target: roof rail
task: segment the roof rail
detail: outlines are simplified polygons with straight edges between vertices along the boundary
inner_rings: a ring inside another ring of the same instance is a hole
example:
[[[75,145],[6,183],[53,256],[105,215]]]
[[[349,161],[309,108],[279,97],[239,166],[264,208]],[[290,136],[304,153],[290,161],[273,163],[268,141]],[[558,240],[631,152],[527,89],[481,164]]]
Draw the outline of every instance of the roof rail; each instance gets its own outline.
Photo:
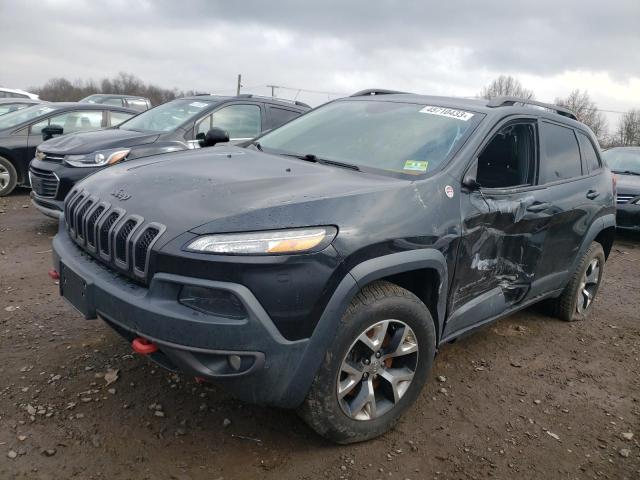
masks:
[[[390,94],[406,94],[409,92],[395,91],[396,90],[377,89],[368,89],[362,90],[350,95],[350,97],[369,96],[381,95]]]
[[[241,94],[236,97],[249,98],[254,98],[270,100],[293,104],[299,106],[305,107],[307,108],[311,108],[310,105],[300,101],[281,98],[271,97],[262,95],[248,94]]]
[[[493,108],[507,106],[512,106],[516,104],[531,105],[541,107],[553,111],[558,114],[574,120],[577,120],[575,113],[568,109],[557,105],[545,103],[513,96],[498,96],[500,97],[495,97],[489,100],[487,107]]]

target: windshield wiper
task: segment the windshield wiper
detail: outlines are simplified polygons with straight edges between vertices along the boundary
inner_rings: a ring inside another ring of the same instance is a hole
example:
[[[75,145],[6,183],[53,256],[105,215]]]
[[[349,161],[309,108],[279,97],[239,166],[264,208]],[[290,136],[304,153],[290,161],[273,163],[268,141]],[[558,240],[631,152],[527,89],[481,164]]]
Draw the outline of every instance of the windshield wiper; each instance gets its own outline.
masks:
[[[356,165],[351,164],[338,161],[321,158],[313,154],[304,154],[304,155],[289,153],[283,153],[283,155],[290,156],[303,160],[311,162],[323,164],[336,166],[353,170],[360,171],[360,168]]]
[[[257,140],[255,140],[249,143],[249,145],[251,145],[255,146],[258,150],[262,152],[263,150],[261,145],[259,141]]]
[[[619,171],[613,170],[612,172],[616,174],[620,174],[635,175],[640,176],[640,172],[632,171],[631,170]]]

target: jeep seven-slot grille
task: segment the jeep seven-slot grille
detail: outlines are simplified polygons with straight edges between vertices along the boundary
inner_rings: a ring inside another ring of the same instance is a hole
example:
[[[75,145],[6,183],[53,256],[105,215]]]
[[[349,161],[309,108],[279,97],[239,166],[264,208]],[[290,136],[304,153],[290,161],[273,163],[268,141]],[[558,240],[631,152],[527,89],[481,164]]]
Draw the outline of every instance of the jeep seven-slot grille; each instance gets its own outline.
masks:
[[[86,225],[86,241],[89,246],[95,248],[96,246],[95,237],[96,239],[95,231],[96,221],[104,211],[105,207],[101,205],[96,208],[91,214],[88,219]]]
[[[142,217],[127,212],[119,208],[115,208],[84,191],[72,191],[68,196],[65,205],[65,218],[69,235],[78,246],[106,265],[139,281],[147,282],[148,261],[151,249],[165,230],[165,226],[155,223],[146,223]]]
[[[128,219],[118,231],[115,237],[115,257],[122,262],[126,263],[128,262],[127,253],[127,242],[129,235],[137,225],[136,220]]]
[[[160,231],[157,227],[148,227],[138,239],[135,246],[134,255],[134,268],[140,272],[144,272],[146,269],[146,265],[147,253],[155,238],[159,235]]]
[[[100,247],[100,251],[108,256],[111,253],[109,233],[110,230],[113,225],[121,216],[119,212],[113,212],[109,214],[109,215],[101,226],[100,229],[100,235],[99,239]]]

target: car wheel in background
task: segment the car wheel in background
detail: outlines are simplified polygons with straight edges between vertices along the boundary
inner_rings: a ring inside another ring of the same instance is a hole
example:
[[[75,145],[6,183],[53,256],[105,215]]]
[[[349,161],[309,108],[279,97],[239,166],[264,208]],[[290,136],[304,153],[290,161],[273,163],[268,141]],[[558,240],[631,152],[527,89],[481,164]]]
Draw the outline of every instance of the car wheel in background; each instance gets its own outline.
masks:
[[[17,173],[15,168],[11,162],[7,159],[3,157],[0,157],[0,197],[7,195],[13,191],[17,183]]]

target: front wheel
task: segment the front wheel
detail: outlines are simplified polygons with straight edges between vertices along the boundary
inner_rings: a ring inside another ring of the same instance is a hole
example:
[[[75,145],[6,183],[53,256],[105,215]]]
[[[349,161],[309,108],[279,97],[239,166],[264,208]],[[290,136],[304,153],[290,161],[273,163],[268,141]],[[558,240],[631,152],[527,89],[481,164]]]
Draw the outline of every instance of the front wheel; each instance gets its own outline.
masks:
[[[589,313],[595,297],[599,289],[604,272],[605,256],[601,245],[597,242],[593,242],[583,256],[578,267],[560,297],[555,300],[556,313],[559,318],[566,321],[573,321],[584,320]]]
[[[339,325],[335,341],[330,348],[299,411],[303,419],[319,434],[335,442],[345,444],[368,440],[384,433],[393,427],[403,413],[414,403],[427,379],[435,354],[436,340],[434,323],[426,306],[412,293],[393,284],[380,281],[367,286],[354,298]]]

